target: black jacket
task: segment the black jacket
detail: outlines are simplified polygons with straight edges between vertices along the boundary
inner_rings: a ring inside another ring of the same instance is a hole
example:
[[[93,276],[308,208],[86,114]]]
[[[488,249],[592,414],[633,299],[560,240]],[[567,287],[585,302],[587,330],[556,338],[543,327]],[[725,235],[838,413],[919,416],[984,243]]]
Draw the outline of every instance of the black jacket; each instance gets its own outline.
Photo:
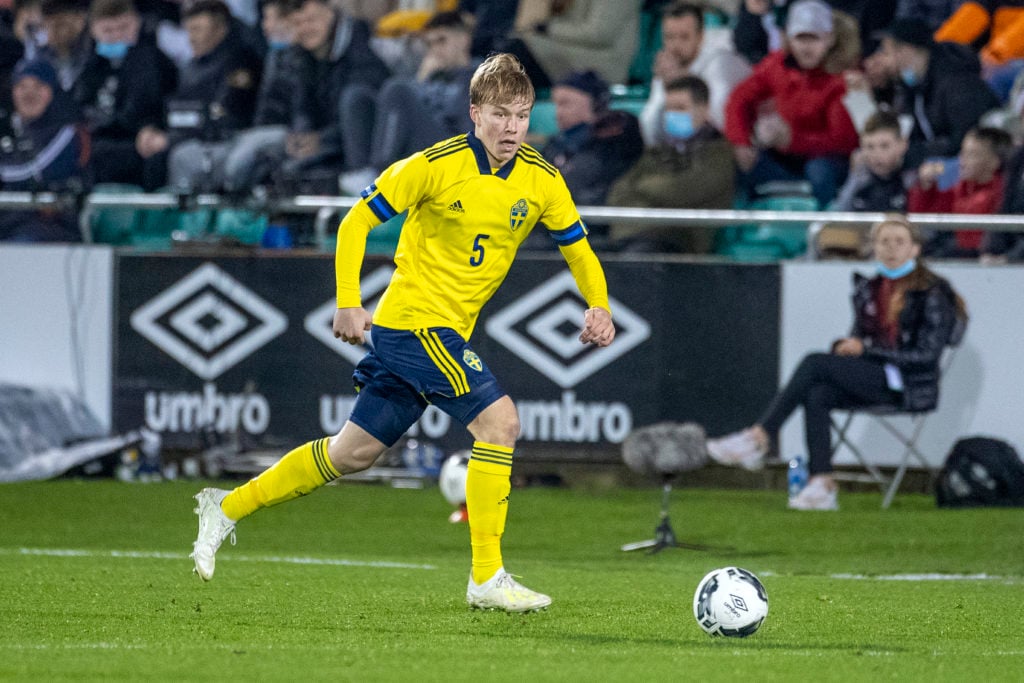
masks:
[[[880,336],[881,326],[875,303],[875,293],[881,282],[882,276],[869,278],[854,273],[854,291],[852,297],[854,312],[854,323],[851,336],[861,339],[865,343],[864,357],[895,365],[900,371],[904,383],[903,408],[909,411],[922,411],[934,409],[938,405],[940,370],[939,363],[945,347],[958,342],[967,321],[958,319],[955,294],[946,280],[919,266],[912,274],[907,276],[920,283],[906,292],[904,305],[899,316],[896,349],[885,348],[873,341]]]
[[[283,56],[282,69],[291,77],[294,90],[290,128],[297,132],[320,132],[322,152],[335,147],[340,150],[340,102],[342,90],[350,84],[363,83],[377,90],[389,75],[389,69],[370,47],[370,28],[365,21],[338,14],[328,57],[322,60],[296,44],[288,48]]]
[[[560,170],[575,202],[582,205],[603,205],[612,183],[633,166],[640,157],[644,148],[637,117],[627,112],[613,110],[606,113],[591,125],[584,124],[562,132],[551,138],[542,150],[543,156]]]
[[[162,126],[164,118],[164,99],[176,89],[178,77],[176,65],[157,47],[155,35],[143,32],[124,58],[116,63],[93,52],[75,87],[73,96],[84,116],[86,124],[94,139],[133,140],[140,129],[148,125]]]
[[[898,114],[908,114],[914,117],[906,163],[913,168],[929,157],[949,157],[958,155],[963,136],[977,124],[983,114],[1001,105],[998,98],[980,76],[980,61],[976,54],[968,47],[952,43],[936,43],[932,50],[927,71],[921,83],[913,88],[899,83],[895,95],[894,108]]]
[[[224,40],[209,54],[190,60],[181,71],[177,90],[168,100],[168,129],[173,142],[196,138],[208,141],[224,140],[239,130],[251,127],[262,67],[262,58],[248,46],[235,31],[228,33]],[[177,130],[171,120],[175,110],[183,109],[182,103],[189,103],[202,113],[201,130]]]

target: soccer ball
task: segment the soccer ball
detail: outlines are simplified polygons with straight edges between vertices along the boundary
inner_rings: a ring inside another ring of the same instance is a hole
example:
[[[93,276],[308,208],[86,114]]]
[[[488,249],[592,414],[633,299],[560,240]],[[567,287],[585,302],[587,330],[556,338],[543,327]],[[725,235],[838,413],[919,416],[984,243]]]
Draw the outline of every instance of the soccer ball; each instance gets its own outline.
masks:
[[[739,567],[726,567],[711,571],[700,581],[694,596],[693,608],[695,618],[700,627],[711,636],[746,637],[756,632],[762,624],[768,613],[768,598],[764,586],[753,573]]]
[[[447,458],[441,466],[439,477],[439,487],[443,496],[451,505],[460,506],[466,502],[466,494],[465,494],[468,464],[470,457],[469,451],[460,451]]]

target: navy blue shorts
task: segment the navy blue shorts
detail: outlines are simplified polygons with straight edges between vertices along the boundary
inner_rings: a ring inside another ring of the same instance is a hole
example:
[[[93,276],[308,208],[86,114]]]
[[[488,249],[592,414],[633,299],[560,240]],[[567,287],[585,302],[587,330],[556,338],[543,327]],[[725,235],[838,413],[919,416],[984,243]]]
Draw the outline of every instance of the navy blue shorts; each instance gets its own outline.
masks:
[[[468,425],[480,412],[506,394],[487,367],[461,336],[450,328],[432,328],[408,331],[386,328],[374,325],[371,332],[373,348],[356,367],[353,377],[358,396],[349,419],[388,446],[393,445],[422,414],[428,405],[434,405],[464,425]]]

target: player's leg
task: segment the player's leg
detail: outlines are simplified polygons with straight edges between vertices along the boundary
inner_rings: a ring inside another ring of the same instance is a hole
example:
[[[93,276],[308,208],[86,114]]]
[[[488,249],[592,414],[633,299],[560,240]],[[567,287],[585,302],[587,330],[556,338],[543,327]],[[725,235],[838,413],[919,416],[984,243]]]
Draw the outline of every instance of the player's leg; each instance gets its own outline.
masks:
[[[216,553],[224,539],[231,535],[233,543],[235,523],[262,508],[273,506],[312,492],[343,474],[358,471],[369,466],[387,447],[356,424],[347,422],[336,436],[312,441],[295,448],[258,476],[231,491],[207,487],[196,495],[199,530],[193,549],[194,571],[206,582],[214,575]]]
[[[195,571],[205,580],[211,580],[215,567],[215,555],[224,539],[233,535],[236,522],[262,508],[272,506],[307,494],[343,475],[366,469],[422,415],[425,403],[416,392],[389,373],[372,353],[366,356],[356,369],[355,378],[359,393],[350,418],[336,436],[309,442],[290,451],[275,464],[253,479],[231,491],[209,488],[198,493],[199,532],[192,555],[195,561]]]
[[[475,439],[467,471],[466,498],[472,549],[472,571],[467,590],[467,602],[473,607],[502,609],[508,611],[528,611],[544,608],[551,604],[551,597],[526,588],[517,582],[504,570],[501,552],[501,539],[506,523],[511,487],[510,478],[514,446],[520,427],[516,409],[509,396],[502,396],[482,411],[467,427]]]

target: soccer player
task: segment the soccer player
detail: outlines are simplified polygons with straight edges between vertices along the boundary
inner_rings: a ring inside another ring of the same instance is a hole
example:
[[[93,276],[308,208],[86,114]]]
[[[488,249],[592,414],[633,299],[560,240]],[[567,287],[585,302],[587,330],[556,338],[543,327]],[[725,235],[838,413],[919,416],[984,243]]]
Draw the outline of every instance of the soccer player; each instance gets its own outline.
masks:
[[[446,140],[390,166],[369,186],[339,226],[336,257],[337,304],[333,325],[334,335],[349,344],[362,344],[372,324],[373,348],[358,365],[353,376],[359,394],[349,419],[336,436],[311,441],[286,454],[277,464],[233,491],[206,488],[196,495],[199,530],[194,549],[195,570],[204,581],[213,578],[216,551],[238,521],[258,510],[308,493],[343,475],[366,469],[419,418],[428,404],[435,405],[466,426],[474,439],[466,486],[472,554],[467,600],[471,607],[523,612],[547,607],[552,599],[519,584],[504,570],[500,545],[507,514],[513,453],[520,428],[516,407],[468,342],[481,309],[505,278],[517,250],[533,227],[541,222],[558,245],[588,306],[579,341],[607,347],[615,336],[603,270],[586,238],[587,231],[559,172],[524,141],[536,92],[520,63],[510,54],[495,54],[478,66],[470,83],[470,114],[475,131]],[[359,275],[369,229],[409,209],[395,256],[396,271],[372,318],[360,301]]]

